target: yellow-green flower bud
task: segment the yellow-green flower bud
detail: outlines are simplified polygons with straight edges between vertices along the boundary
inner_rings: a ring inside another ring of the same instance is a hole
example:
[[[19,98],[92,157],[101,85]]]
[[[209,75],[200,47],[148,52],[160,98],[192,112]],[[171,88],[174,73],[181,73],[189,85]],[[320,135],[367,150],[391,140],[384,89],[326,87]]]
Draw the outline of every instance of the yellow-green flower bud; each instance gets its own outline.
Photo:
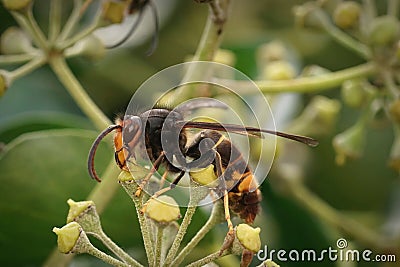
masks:
[[[167,224],[177,220],[181,217],[180,210],[178,205],[176,201],[170,196],[163,195],[154,199],[150,199],[147,205],[145,213],[151,219],[156,222],[163,224]]]
[[[333,146],[336,152],[336,162],[339,166],[345,164],[347,157],[352,159],[359,158],[362,154],[364,149],[365,141],[365,134],[366,136],[364,124],[360,123],[357,123],[351,127],[343,132],[335,136],[333,140]]]
[[[82,230],[81,226],[77,223],[75,222],[71,222],[61,228],[53,227],[53,231],[58,237],[57,241],[58,245],[58,248],[61,253],[67,253],[74,252],[74,248],[81,234]]]
[[[236,62],[236,57],[234,53],[232,51],[224,49],[218,49],[215,55],[214,60],[216,62],[231,66],[235,66],[234,65]]]
[[[32,1],[33,0],[2,0],[2,2],[5,8],[11,11],[24,11],[31,5]]]
[[[119,182],[127,183],[134,182],[135,180],[135,179],[131,174],[130,172],[126,171],[121,171],[117,179],[118,179]]]
[[[128,7],[128,1],[107,1],[103,3],[102,12],[101,16],[105,24],[114,24],[121,23],[124,19],[126,15],[126,11]]]
[[[69,198],[67,202],[70,207],[69,212],[67,218],[67,223],[69,223],[73,221],[78,217],[87,212],[90,207],[94,206],[94,202],[92,201],[84,201],[76,202]]]
[[[397,99],[390,104],[389,108],[389,112],[391,116],[391,117],[395,122],[400,123],[400,100],[398,99]]]
[[[330,73],[330,70],[329,70],[318,65],[310,65],[305,67],[304,67],[301,73],[301,76],[304,77],[313,77],[325,74]]]
[[[218,186],[217,177],[214,170],[214,165],[210,164],[209,166],[200,170],[194,171],[192,171],[189,173],[191,178],[196,182],[201,185],[206,185],[210,187],[215,187],[217,184]]]
[[[362,80],[358,79],[354,79],[352,80],[348,80],[343,83],[341,89],[341,96],[344,103],[350,107],[357,108],[361,107],[365,102],[367,95],[366,97],[366,92],[364,88],[364,84]]]
[[[0,40],[0,50],[2,54],[21,54],[28,53],[34,50],[31,41],[25,33],[20,28],[16,27],[10,27],[1,35]]]
[[[352,1],[346,1],[339,4],[338,5],[335,10],[333,15],[333,19],[336,25],[341,28],[344,29],[348,29],[353,27],[357,25],[358,23],[361,11],[361,7],[359,3]]]
[[[313,136],[318,135],[329,134],[336,122],[338,114],[341,108],[341,104],[338,100],[334,99],[330,99],[324,96],[315,96],[302,112],[300,116],[293,121],[290,127],[290,131],[298,134],[309,135]]]
[[[260,46],[257,50],[257,60],[261,62],[268,62],[280,60],[283,60],[287,58],[287,53],[288,53],[283,43],[279,41],[274,41],[267,43]]]
[[[295,18],[295,24],[300,27],[306,27],[319,29],[323,29],[326,25],[323,25],[329,21],[327,15],[313,2],[308,2],[300,6],[295,6],[293,10]]]
[[[283,60],[278,60],[280,61],[273,61],[266,65],[263,71],[263,77],[268,80],[289,80],[295,78],[296,74],[296,72],[293,66],[288,62]]]
[[[373,19],[371,23],[369,34],[369,42],[374,45],[382,46],[390,44],[399,39],[400,27],[399,22],[396,18],[392,16],[387,15],[385,16],[381,16]]]
[[[246,249],[251,251],[255,253],[259,251],[261,247],[260,232],[260,228],[254,228],[250,226],[247,224],[239,224],[236,228],[236,236],[241,245]]]
[[[265,267],[279,267],[281,266],[275,263],[275,262],[270,259],[269,259],[265,261],[264,261],[262,266]]]
[[[103,58],[106,52],[106,49],[103,43],[99,38],[94,35],[90,35],[80,41],[72,48],[70,49],[75,49],[79,51],[79,54],[91,60],[97,60]]]

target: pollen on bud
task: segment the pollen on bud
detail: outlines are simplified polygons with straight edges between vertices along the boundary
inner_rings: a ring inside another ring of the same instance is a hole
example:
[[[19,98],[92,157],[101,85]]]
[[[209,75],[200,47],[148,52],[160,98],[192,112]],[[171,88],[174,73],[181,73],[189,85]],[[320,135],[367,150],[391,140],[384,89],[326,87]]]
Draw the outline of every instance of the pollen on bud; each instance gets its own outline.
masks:
[[[128,1],[107,1],[103,3],[102,12],[102,18],[105,23],[114,24],[122,23],[125,17],[127,8],[128,8]]]
[[[260,233],[260,229],[259,227],[255,228],[252,227],[247,224],[239,224],[236,228],[236,236],[241,245],[246,249],[255,253],[259,251],[261,247]]]
[[[210,164],[209,166],[203,169],[195,171],[192,171],[189,173],[191,178],[197,183],[201,185],[206,185],[210,187],[215,187],[217,184],[217,177],[214,170],[214,165]]]
[[[73,252],[73,250],[79,238],[82,231],[82,230],[81,226],[77,223],[75,222],[71,222],[61,228],[54,227],[52,231],[58,236],[57,242],[58,244],[58,248],[61,253],[68,253]]]
[[[145,213],[148,217],[156,222],[163,224],[167,224],[177,220],[181,217],[180,211],[179,207],[177,203],[173,198],[169,196],[164,195],[154,199],[150,199],[147,205]]]
[[[357,25],[358,23],[361,11],[361,7],[359,3],[352,1],[346,1],[339,4],[338,4],[334,11],[333,15],[333,19],[336,25],[341,28],[344,29],[348,29],[353,27]]]
[[[76,202],[69,198],[67,202],[70,207],[69,212],[67,218],[67,223],[69,223],[73,221],[78,217],[84,213],[87,212],[88,209],[94,205],[94,202],[92,201],[84,201]]]
[[[341,133],[335,136],[333,140],[333,146],[336,152],[336,163],[339,165],[344,165],[347,158],[353,159],[358,158],[362,155],[364,149],[365,141],[365,134],[366,136],[364,124],[356,123],[355,125]]]
[[[10,27],[1,35],[0,40],[0,50],[2,54],[19,54],[28,53],[34,50],[31,41],[25,33],[25,32],[20,29],[21,28],[16,27],[12,26],[14,27]]]
[[[2,0],[2,2],[5,8],[12,11],[23,11],[27,9],[32,2],[32,0]]]

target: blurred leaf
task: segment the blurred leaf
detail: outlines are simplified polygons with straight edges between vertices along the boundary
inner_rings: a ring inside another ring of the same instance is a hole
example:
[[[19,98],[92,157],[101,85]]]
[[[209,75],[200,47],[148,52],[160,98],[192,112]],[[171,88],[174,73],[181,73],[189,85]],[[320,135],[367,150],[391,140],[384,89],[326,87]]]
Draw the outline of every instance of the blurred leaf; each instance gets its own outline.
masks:
[[[13,116],[9,116],[5,119],[3,119],[0,125],[0,141],[6,143],[10,141],[16,137],[24,133],[48,129],[69,128],[79,128],[88,129],[91,127],[91,123],[86,119],[80,116],[72,115],[66,113],[62,113],[49,111],[50,112],[42,111],[35,112],[31,112],[27,113],[17,114]]]
[[[66,199],[83,200],[96,184],[88,177],[86,166],[87,152],[96,135],[91,131],[67,129],[69,130],[50,130],[24,134],[6,146],[5,152],[0,156],[0,212],[1,216],[0,225],[0,248],[2,255],[0,262],[0,266],[11,266],[38,265],[42,263],[56,244],[56,237],[50,230],[55,226],[61,226],[65,224],[68,207]],[[128,197],[120,190],[118,200],[114,199],[102,218],[104,228],[117,243],[127,244],[129,240],[132,244],[137,242],[140,233],[139,228],[132,223],[134,216],[134,209]],[[102,144],[99,148],[96,160],[96,165],[100,173],[109,160],[112,154],[111,150]]]

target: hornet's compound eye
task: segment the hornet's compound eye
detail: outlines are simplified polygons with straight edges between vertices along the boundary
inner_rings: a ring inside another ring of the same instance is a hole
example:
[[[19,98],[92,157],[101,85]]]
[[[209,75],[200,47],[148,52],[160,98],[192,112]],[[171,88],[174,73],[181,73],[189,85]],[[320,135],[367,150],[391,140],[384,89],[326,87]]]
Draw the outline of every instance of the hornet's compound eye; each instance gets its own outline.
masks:
[[[137,116],[126,116],[124,120],[123,127],[123,143],[128,144],[135,140],[137,140],[140,135],[141,135],[142,131],[142,123],[141,119]]]

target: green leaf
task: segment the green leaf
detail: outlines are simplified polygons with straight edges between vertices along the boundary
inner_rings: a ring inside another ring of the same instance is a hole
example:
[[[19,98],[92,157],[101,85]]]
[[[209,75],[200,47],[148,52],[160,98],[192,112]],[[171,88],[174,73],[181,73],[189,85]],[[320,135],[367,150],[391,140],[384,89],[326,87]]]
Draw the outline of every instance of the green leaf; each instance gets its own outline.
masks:
[[[75,128],[88,129],[91,127],[91,123],[86,119],[81,116],[68,114],[63,112],[41,111],[31,111],[33,112],[12,115],[7,117],[0,120],[0,140],[3,142],[9,142],[21,134],[36,131],[49,129],[70,128]]]
[[[6,146],[5,150],[0,156],[0,212],[1,216],[0,225],[0,248],[2,255],[0,262],[0,266],[7,266],[40,265],[56,245],[56,237],[50,230],[55,226],[61,226],[65,224],[68,210],[67,199],[84,200],[96,184],[87,174],[86,160],[90,146],[96,136],[95,132],[85,130],[66,129],[41,131],[22,135]],[[134,209],[129,198],[121,188],[118,195],[118,199],[113,199],[114,204],[109,207],[101,217],[105,231],[119,243],[137,243],[140,232],[134,222]],[[100,145],[96,158],[96,167],[100,175],[113,155],[112,150],[106,146],[105,141]]]

